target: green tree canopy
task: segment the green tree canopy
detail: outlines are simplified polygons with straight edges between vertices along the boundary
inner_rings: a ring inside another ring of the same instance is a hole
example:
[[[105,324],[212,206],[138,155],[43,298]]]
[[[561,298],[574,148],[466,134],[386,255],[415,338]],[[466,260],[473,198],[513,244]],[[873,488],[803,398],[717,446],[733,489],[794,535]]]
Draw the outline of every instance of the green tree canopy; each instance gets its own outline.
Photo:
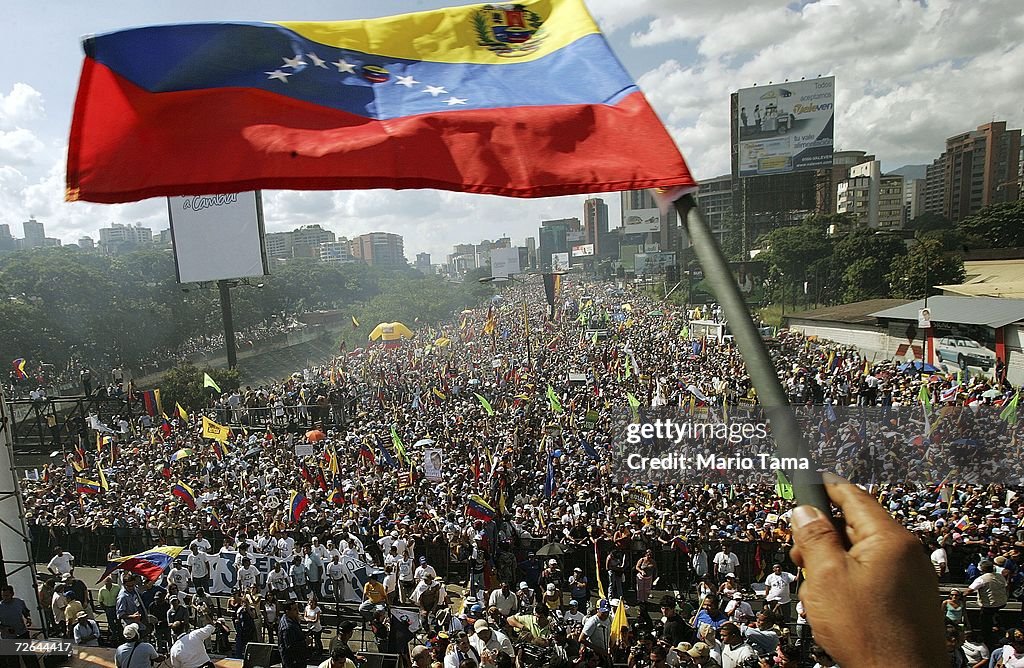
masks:
[[[1014,202],[994,205],[986,207],[974,215],[961,220],[957,227],[969,248],[1011,248],[1024,246],[1024,199]]]
[[[912,247],[907,254],[896,258],[887,277],[892,287],[892,295],[897,298],[914,299],[938,293],[932,286],[961,283],[965,276],[962,257],[958,254],[944,251],[940,240],[932,238],[922,238]]]

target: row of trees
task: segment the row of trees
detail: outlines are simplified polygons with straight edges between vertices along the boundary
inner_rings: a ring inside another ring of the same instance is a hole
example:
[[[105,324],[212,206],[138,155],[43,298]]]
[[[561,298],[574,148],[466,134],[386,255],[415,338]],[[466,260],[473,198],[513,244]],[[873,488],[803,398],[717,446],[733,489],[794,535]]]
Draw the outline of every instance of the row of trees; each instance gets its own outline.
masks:
[[[45,248],[0,256],[0,360],[27,358],[31,364],[44,360],[60,370],[73,361],[101,368],[120,364],[136,367],[167,355],[199,337],[215,336],[223,332],[217,287],[182,286],[176,282],[173,258],[169,251],[148,249],[115,256],[85,253],[73,248]],[[434,321],[450,314],[456,307],[476,301],[491,288],[477,283],[452,284],[439,277],[428,277],[415,270],[378,270],[360,263],[348,264],[323,263],[311,260],[295,260],[273,268],[272,275],[259,279],[263,287],[237,287],[231,292],[235,325],[238,332],[262,323],[272,323],[308,311],[324,309],[349,309],[365,325],[353,334],[364,341],[370,327],[381,319]]]
[[[1024,247],[1024,201],[988,207],[955,225],[941,216],[925,214],[911,221],[906,228],[914,235],[909,239],[898,233],[859,228],[845,215],[810,216],[800,226],[776,229],[763,238],[765,250],[757,259],[767,261],[770,292],[775,302],[833,304],[888,297],[913,299],[937,293],[933,286],[959,283],[964,280],[963,252],[976,249]]]

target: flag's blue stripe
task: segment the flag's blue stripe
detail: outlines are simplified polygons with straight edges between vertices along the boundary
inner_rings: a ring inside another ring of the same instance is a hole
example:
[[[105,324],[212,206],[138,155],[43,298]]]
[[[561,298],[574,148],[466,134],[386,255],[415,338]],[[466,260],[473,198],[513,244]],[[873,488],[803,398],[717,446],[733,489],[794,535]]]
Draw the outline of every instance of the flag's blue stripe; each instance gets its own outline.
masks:
[[[86,54],[137,86],[153,93],[228,88],[257,89],[373,119],[385,119],[451,110],[578,104],[612,104],[638,89],[599,34],[588,35],[547,56],[534,61],[497,64],[457,64],[407,60],[375,56],[318,44],[277,25],[233,23],[176,25],[138,28],[89,38],[85,44]],[[388,81],[373,84],[362,76],[363,65],[383,66],[388,72]],[[354,74],[342,73],[333,63],[343,60],[357,67]],[[286,67],[283,59],[301,55],[306,64],[296,68]],[[277,69],[289,74],[287,83],[267,77]],[[399,76],[412,76],[417,83],[409,87],[397,83]],[[444,88],[446,92],[433,95],[426,91],[426,85]],[[309,52],[324,61],[325,68],[314,65]],[[465,104],[449,105],[447,99],[454,97],[465,100]]]

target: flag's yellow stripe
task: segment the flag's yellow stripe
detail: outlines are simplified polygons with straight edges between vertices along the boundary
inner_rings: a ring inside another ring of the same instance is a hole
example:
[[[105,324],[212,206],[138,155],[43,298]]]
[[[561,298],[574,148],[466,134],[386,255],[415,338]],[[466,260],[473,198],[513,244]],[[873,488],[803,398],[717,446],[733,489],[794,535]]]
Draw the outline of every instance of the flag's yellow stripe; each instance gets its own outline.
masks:
[[[326,22],[275,22],[303,37],[330,46],[387,57],[448,63],[507,64],[536,60],[567,46],[583,36],[599,32],[598,27],[580,0],[526,0],[519,4],[540,16],[543,21],[540,31],[534,35],[538,45],[535,51],[514,57],[498,55],[484,46],[479,46],[475,18],[484,4],[468,5],[373,19]]]

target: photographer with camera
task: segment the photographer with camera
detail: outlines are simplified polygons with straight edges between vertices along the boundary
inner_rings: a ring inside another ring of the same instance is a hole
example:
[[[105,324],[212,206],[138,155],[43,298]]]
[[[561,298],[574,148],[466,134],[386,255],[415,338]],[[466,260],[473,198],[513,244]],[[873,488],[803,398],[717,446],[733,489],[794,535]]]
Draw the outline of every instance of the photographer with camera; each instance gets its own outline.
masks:
[[[651,664],[650,659],[651,653],[655,646],[654,637],[649,633],[644,633],[638,637],[636,642],[630,649],[627,664],[628,668],[650,668]]]
[[[524,666],[534,666],[547,665],[553,653],[547,650],[552,647],[556,627],[552,622],[552,617],[547,606],[539,604],[534,606],[533,614],[516,615],[507,617],[506,622],[510,627],[518,632],[515,650],[517,665]]]

